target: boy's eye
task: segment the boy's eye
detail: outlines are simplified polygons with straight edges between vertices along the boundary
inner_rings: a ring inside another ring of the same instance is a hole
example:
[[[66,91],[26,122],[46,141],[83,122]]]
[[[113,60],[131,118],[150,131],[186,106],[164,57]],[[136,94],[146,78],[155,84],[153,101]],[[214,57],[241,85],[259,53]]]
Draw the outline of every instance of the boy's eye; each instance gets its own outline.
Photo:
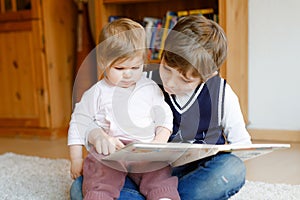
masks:
[[[125,68],[121,67],[113,67],[117,70],[123,70]]]
[[[191,83],[195,81],[190,79],[189,79],[182,75],[181,78],[181,80],[185,82],[186,83]]]
[[[163,64],[163,68],[167,71],[172,71],[164,65]]]
[[[191,83],[193,81],[182,78],[182,80],[186,83]]]

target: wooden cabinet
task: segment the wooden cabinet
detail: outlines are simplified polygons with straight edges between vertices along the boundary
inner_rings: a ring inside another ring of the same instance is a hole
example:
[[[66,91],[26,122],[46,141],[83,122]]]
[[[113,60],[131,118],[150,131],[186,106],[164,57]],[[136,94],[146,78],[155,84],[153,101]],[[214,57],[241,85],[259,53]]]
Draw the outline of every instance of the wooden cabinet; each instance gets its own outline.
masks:
[[[219,16],[219,23],[225,31],[228,39],[229,49],[227,61],[221,69],[222,76],[225,77],[239,97],[243,113],[247,122],[248,104],[248,74],[247,70],[248,66],[248,0],[168,0],[94,0],[94,10],[91,9],[95,19],[94,23],[95,27],[94,30],[96,41],[103,26],[107,23],[109,16],[125,16],[137,20],[141,20],[146,16],[150,17],[163,18],[167,11],[173,11],[188,10],[206,8],[213,8]]]
[[[66,0],[62,1],[54,0],[47,0],[43,1],[37,0],[1,0],[0,13],[0,89],[2,94],[0,100],[0,135],[13,135],[44,136],[50,138],[54,138],[60,135],[66,135],[72,107],[71,102],[72,96],[73,72],[75,56],[76,32],[76,7],[73,0]]]

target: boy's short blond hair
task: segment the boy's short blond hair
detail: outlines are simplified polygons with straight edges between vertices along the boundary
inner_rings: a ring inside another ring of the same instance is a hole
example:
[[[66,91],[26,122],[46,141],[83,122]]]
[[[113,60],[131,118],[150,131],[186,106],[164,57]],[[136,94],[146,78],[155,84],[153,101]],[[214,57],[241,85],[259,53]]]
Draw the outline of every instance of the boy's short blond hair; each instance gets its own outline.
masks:
[[[165,41],[165,47],[163,53],[163,59],[167,65],[177,70],[185,76],[186,76],[187,72],[192,72],[192,76],[199,77],[204,81],[220,68],[227,56],[227,40],[224,31],[217,23],[202,16],[186,16],[188,17],[181,18],[170,32]]]
[[[127,18],[120,18],[104,26],[100,34],[99,43],[97,47],[97,60],[98,64],[102,71],[108,67],[112,66],[116,63],[124,61],[128,59],[134,58],[136,56],[142,56],[144,61],[145,61],[147,57],[146,42],[146,36],[144,28],[139,23]]]

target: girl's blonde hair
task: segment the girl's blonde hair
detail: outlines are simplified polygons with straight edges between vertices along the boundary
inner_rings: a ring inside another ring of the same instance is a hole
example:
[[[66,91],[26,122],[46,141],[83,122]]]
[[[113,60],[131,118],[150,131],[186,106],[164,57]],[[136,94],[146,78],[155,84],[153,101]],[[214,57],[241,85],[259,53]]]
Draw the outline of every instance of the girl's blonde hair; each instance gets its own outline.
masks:
[[[185,76],[187,75],[187,72],[192,72],[192,77],[200,77],[204,81],[220,68],[227,56],[227,40],[224,31],[217,23],[202,16],[188,16],[179,20],[167,37],[165,43],[165,47],[163,53],[163,58],[167,65],[177,70]]]
[[[144,28],[139,23],[127,18],[120,18],[104,26],[100,34],[99,43],[97,47],[97,58],[99,74],[99,79],[103,78],[103,74],[106,68],[110,67],[115,64],[126,60],[131,59],[137,56],[142,56],[145,63],[147,57],[146,40],[146,36]]]

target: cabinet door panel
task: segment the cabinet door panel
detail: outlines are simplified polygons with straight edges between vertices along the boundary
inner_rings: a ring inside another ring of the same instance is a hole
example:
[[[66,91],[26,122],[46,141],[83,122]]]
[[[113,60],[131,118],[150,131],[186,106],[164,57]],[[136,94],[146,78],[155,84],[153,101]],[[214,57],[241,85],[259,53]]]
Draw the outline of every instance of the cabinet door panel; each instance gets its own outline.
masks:
[[[43,75],[38,73],[39,68],[43,66],[39,58],[39,63],[35,60],[38,55],[35,35],[32,30],[22,30],[20,31],[10,31],[0,32],[0,45],[1,43],[0,52],[0,89],[4,95],[0,99],[0,126],[8,127],[13,126],[18,127],[22,126],[31,127],[36,127],[46,123],[40,116],[44,114],[44,112],[40,105],[45,103],[40,101],[40,96],[44,96],[45,90],[39,87],[38,81]]]

